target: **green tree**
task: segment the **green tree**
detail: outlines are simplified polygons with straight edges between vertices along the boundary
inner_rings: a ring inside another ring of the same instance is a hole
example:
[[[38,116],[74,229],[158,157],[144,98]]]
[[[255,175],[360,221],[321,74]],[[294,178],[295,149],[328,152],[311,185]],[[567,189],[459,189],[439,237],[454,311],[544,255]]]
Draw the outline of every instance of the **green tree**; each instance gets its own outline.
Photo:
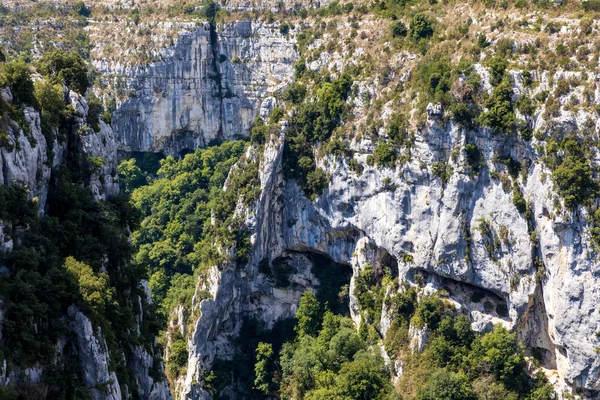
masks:
[[[449,371],[445,369],[439,369],[428,379],[426,385],[419,393],[416,400],[477,400],[470,386],[468,378],[462,374]]]
[[[84,17],[89,17],[91,13],[90,9],[87,7],[83,1],[79,1],[75,3],[74,8],[75,12]]]
[[[385,399],[392,389],[390,381],[390,376],[381,357],[370,353],[361,353],[355,357],[353,361],[343,364],[336,379],[336,385],[343,398],[358,400],[364,400]]]
[[[120,162],[118,166],[119,183],[122,191],[125,193],[131,193],[134,189],[143,185],[146,181],[144,174],[141,170],[137,165],[135,158],[131,158],[129,159],[125,159]]]
[[[404,37],[407,35],[408,31],[405,25],[405,24],[400,21],[396,21],[396,22],[392,24],[390,30],[393,37]]]
[[[515,115],[512,103],[512,97],[513,91],[510,83],[506,80],[494,88],[491,95],[486,102],[485,105],[488,109],[488,111],[480,115],[481,124],[491,127],[494,133],[499,134],[513,134],[515,127]]]
[[[473,343],[473,354],[479,369],[488,371],[507,386],[519,391],[524,390],[527,380],[524,372],[525,362],[523,355],[523,350],[516,340],[514,333],[511,333],[501,326],[497,325],[492,332],[488,333]]]
[[[272,369],[272,365],[273,349],[270,343],[259,342],[256,351],[256,362],[254,368],[255,375],[254,388],[267,395],[271,391],[272,381],[271,377],[273,372]]]
[[[307,335],[312,336],[316,336],[319,331],[319,325],[321,313],[319,304],[313,292],[307,291],[302,296],[296,314],[297,323],[295,329],[299,337]]]
[[[428,17],[424,14],[418,13],[411,19],[410,26],[410,36],[414,39],[418,40],[422,39],[427,38],[433,35],[434,30],[431,22]]]
[[[22,104],[35,105],[34,86],[31,76],[31,72],[29,67],[24,61],[13,61],[0,65],[0,86],[8,86],[10,89],[13,96],[13,102],[17,104]]]
[[[41,74],[50,78],[52,82],[66,85],[70,89],[75,91],[81,94],[85,94],[89,86],[88,71],[86,64],[82,57],[78,53],[72,52],[66,52],[58,49],[44,54],[37,63],[37,69]]]
[[[66,257],[64,265],[65,269],[72,275],[79,288],[79,292],[85,302],[96,313],[100,316],[104,314],[107,305],[112,301],[113,293],[108,284],[109,278],[107,274],[103,272],[95,273],[90,266],[71,257]]]

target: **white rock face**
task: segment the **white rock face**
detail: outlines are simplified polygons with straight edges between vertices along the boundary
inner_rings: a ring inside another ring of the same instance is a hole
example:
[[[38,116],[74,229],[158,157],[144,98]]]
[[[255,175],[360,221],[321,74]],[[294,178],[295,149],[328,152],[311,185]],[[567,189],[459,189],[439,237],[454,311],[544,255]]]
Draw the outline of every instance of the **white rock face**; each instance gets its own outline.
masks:
[[[30,107],[24,107],[24,115],[27,128],[20,127],[14,122],[8,124],[9,145],[0,147],[0,185],[10,185],[14,184],[23,185],[29,192],[31,198],[36,198],[39,206],[40,214],[44,212],[48,191],[48,186],[51,176],[51,168],[59,166],[64,160],[66,156],[66,144],[55,139],[49,145],[42,132],[39,112]],[[68,100],[77,112],[74,124],[79,130],[81,142],[77,144],[79,150],[85,157],[102,159],[102,164],[99,169],[92,174],[87,184],[96,199],[105,199],[110,196],[118,193],[119,189],[116,175],[117,155],[117,149],[115,139],[110,126],[100,121],[101,130],[95,133],[86,123],[88,108],[84,98],[71,90],[68,94]],[[10,93],[9,89],[4,89],[4,93]],[[7,94],[2,95],[9,99]]]
[[[534,148],[535,143],[495,136],[486,129],[468,133],[453,124],[439,125],[436,107],[432,107],[427,126],[418,133],[410,162],[394,169],[369,167],[364,161],[373,148],[368,139],[351,143],[356,158],[365,168],[360,177],[350,170],[345,160],[329,157],[318,162],[331,179],[328,189],[312,204],[297,185],[284,179],[281,164],[282,138],[270,142],[265,149],[260,171],[262,194],[255,208],[252,223],[254,254],[243,273],[232,266],[220,266],[218,276],[210,288],[215,298],[202,303],[202,313],[190,344],[190,366],[185,382],[176,392],[176,397],[210,398],[194,383],[215,355],[228,358],[232,350],[227,337],[238,330],[243,316],[255,316],[270,326],[274,320],[294,315],[299,293],[274,288],[256,268],[260,260],[293,255],[293,259],[305,258],[305,262],[296,264],[303,278],[297,280],[299,288],[314,289],[317,280],[310,276],[311,262],[303,254],[315,251],[352,268],[354,278],[367,261],[372,264],[390,256],[396,261],[399,282],[415,282],[416,273],[423,277],[426,293],[444,288],[458,311],[468,314],[477,331],[486,331],[497,323],[514,330],[528,346],[540,348],[544,354],[544,367],[561,390],[581,389],[585,399],[598,396],[600,367],[595,351],[600,342],[595,333],[600,323],[600,315],[596,312],[600,283],[594,273],[599,263],[590,244],[589,229],[582,209],[574,214],[558,213],[550,217],[554,199],[551,179],[541,176],[544,169]],[[508,156],[533,162],[519,181],[525,198],[530,204],[535,235],[529,233],[526,215],[519,212],[513,203],[512,196],[490,172],[506,173],[506,166],[489,160]],[[488,162],[479,173],[472,173],[462,150],[451,156],[452,148],[463,148],[467,141],[477,145]],[[444,161],[452,172],[446,183],[432,173],[431,164]],[[413,330],[413,345],[420,350],[427,339],[426,331]],[[351,295],[350,312],[357,325],[360,321],[358,304]],[[389,323],[384,309],[381,325],[384,333]],[[543,263],[546,272],[536,272],[536,258]]]
[[[80,369],[84,384],[90,391],[94,400],[120,400],[122,396],[118,380],[114,371],[109,371],[109,363],[110,359],[106,343],[103,338],[99,328],[95,330],[90,320],[74,306],[69,307],[70,327],[76,337],[76,343],[80,365]],[[100,390],[98,386],[103,386],[105,390]]]
[[[287,83],[293,74],[292,64],[298,56],[292,43],[279,33],[278,26],[259,22],[239,21],[218,26],[212,34],[208,23],[201,24],[190,32],[182,35],[175,46],[165,50],[164,61],[132,69],[98,63],[104,74],[125,74],[135,95],[124,102],[114,114],[112,124],[119,146],[119,150],[163,152],[167,154],[174,154],[204,146],[216,139],[223,140],[246,136],[253,120],[258,113],[263,99],[267,97],[283,83]]]
[[[32,107],[24,107],[24,114],[26,125],[25,131],[15,123],[7,124],[10,146],[0,147],[0,185],[19,184],[25,186],[30,192],[31,198],[37,198],[42,213],[47,198],[50,175],[50,171],[47,142],[41,130],[39,114]],[[59,147],[57,143],[53,143],[55,148]],[[28,136],[24,133],[28,130]],[[9,89],[4,90],[10,93]]]

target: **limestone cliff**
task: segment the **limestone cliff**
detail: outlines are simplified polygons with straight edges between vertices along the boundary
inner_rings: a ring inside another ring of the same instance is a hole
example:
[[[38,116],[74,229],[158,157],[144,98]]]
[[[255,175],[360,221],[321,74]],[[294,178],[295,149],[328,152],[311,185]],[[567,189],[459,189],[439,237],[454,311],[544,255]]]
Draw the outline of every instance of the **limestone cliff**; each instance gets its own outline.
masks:
[[[179,154],[207,145],[212,141],[219,141],[248,136],[248,131],[262,103],[292,77],[292,65],[297,56],[292,42],[279,32],[278,25],[247,21],[219,24],[216,28],[208,23],[201,23],[181,35],[175,45],[165,50],[162,61],[126,70],[125,75],[133,95],[123,102],[114,114],[112,124],[120,151],[146,151]],[[117,65],[99,64],[106,75],[123,70]]]
[[[52,143],[47,142],[48,138],[42,133],[39,111],[27,105],[23,111],[26,128],[9,119],[4,125],[9,140],[0,149],[0,185],[24,187],[30,198],[37,202],[39,215],[43,215],[46,210],[52,175],[69,162],[86,172],[92,159],[96,164],[84,175],[85,181],[79,183],[90,191],[94,200],[104,200],[119,193],[116,171],[117,156],[115,139],[111,127],[101,120],[97,132],[87,122],[89,108],[83,96],[63,88],[64,99],[75,111],[68,125],[67,137],[59,135],[57,127],[52,133]],[[64,329],[53,350],[56,358],[51,363],[40,362],[26,368],[21,367],[21,362],[7,363],[7,351],[3,356],[3,363],[0,367],[0,385],[11,388],[17,387],[20,392],[45,398],[48,394],[48,382],[56,372],[72,369],[81,380],[81,386],[89,391],[90,398],[119,400],[136,394],[146,399],[162,400],[171,398],[167,382],[152,371],[162,368],[159,364],[153,366],[155,347],[131,344],[130,356],[121,351],[110,351],[105,334],[97,323],[92,323],[89,316],[72,304],[61,319]],[[22,243],[20,233],[28,228],[11,226],[15,221],[0,221],[0,265],[4,278],[10,273],[5,264],[7,251],[16,250]],[[133,383],[119,382],[114,366],[117,361],[126,364]],[[142,323],[144,308],[149,307],[150,299],[137,296],[132,300],[138,304],[138,332]],[[2,89],[3,101],[12,102],[12,96],[9,89]],[[4,296],[0,305],[0,321],[5,322]],[[0,339],[4,338],[0,328]]]

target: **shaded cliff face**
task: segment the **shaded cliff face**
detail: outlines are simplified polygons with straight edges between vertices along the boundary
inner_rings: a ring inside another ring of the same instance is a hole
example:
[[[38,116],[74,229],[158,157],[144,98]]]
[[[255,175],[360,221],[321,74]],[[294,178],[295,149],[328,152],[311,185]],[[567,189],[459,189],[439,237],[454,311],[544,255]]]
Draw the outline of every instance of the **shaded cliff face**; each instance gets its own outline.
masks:
[[[130,86],[134,94],[121,105],[114,114],[112,125],[121,151],[144,151],[177,154],[204,146],[212,142],[248,136],[249,129],[262,104],[266,100],[265,107],[272,107],[267,99],[278,88],[290,80],[293,74],[292,65],[297,56],[293,43],[279,33],[278,25],[247,21],[221,24],[215,28],[208,23],[202,23],[179,38],[176,45],[166,50],[162,61],[127,71],[126,77],[130,79]],[[104,70],[108,75],[113,71]]]
[[[0,310],[0,322],[12,324],[0,329],[3,351],[3,362],[0,366],[0,385],[22,394],[50,398],[57,395],[57,391],[70,391],[74,388],[96,400],[129,398],[134,394],[145,399],[163,400],[172,398],[167,382],[160,374],[162,368],[155,344],[141,341],[121,347],[115,345],[114,330],[101,328],[97,316],[88,306],[82,311],[76,304],[77,293],[64,294],[69,304],[47,304],[48,298],[53,298],[45,291],[60,287],[67,288],[72,277],[67,276],[67,281],[53,282],[43,289],[37,286],[42,279],[52,280],[53,270],[52,262],[62,262],[62,258],[54,253],[57,260],[50,260],[48,254],[56,250],[54,241],[68,240],[67,225],[58,211],[64,198],[57,198],[57,186],[66,185],[64,170],[74,168],[81,179],[74,185],[88,202],[88,210],[83,210],[79,198],[67,206],[67,212],[79,213],[80,217],[89,218],[94,201],[106,200],[119,193],[116,171],[117,145],[111,127],[101,120],[96,131],[88,125],[89,106],[82,96],[63,87],[64,103],[74,111],[59,133],[58,127],[52,128],[51,137],[42,133],[40,112],[29,106],[23,106],[24,126],[10,120],[3,123],[8,138],[0,149],[0,185],[23,188],[22,202],[27,204],[27,198],[32,200],[31,206],[38,211],[39,217],[13,215],[29,206],[25,204],[3,206],[3,212],[10,217],[0,221],[0,266],[3,270],[2,303]],[[131,316],[136,322],[132,334],[140,334],[151,302],[146,283],[141,281],[128,288],[129,301],[137,307]],[[33,351],[22,347],[29,323],[36,324],[33,342],[37,345],[41,340],[47,346],[31,359],[18,359],[24,353]],[[41,224],[47,230],[49,220],[62,231],[53,236],[44,231],[35,233]],[[32,265],[12,261],[11,257],[24,251]],[[13,102],[10,90],[3,88],[2,93],[5,102]],[[6,284],[16,286],[24,281],[26,289],[14,292]],[[116,372],[115,366],[119,364],[128,371],[127,378]],[[101,268],[106,271],[110,256],[104,254]],[[76,222],[69,225],[82,227],[86,224],[79,218]],[[25,272],[27,276],[21,280],[14,277]],[[123,237],[113,237],[109,240],[127,240]],[[56,319],[49,322],[46,313]],[[52,360],[43,357],[47,354],[52,354]],[[15,325],[24,329],[15,332]],[[108,229],[107,223],[99,229]],[[19,310],[15,313],[15,301]],[[34,231],[31,238],[28,231]]]

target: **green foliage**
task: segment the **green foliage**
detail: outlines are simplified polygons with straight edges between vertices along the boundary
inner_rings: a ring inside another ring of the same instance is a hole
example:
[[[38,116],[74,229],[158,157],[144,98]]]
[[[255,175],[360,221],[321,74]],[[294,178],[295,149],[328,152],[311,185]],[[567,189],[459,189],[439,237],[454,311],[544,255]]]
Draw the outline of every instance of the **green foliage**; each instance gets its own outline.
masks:
[[[119,163],[118,168],[119,182],[121,190],[125,193],[131,193],[135,189],[141,186],[146,183],[146,179],[141,169],[137,165],[135,157],[128,159],[124,159]]]
[[[445,105],[451,104],[451,100],[449,94],[451,83],[451,75],[452,69],[449,60],[446,55],[438,53],[431,56],[427,56],[422,59],[416,70],[414,78],[416,85],[414,89],[420,94],[420,101],[424,106],[428,102],[439,102]]]
[[[492,85],[497,85],[504,81],[506,74],[506,70],[508,66],[508,62],[504,57],[500,56],[494,56],[489,59],[488,64],[490,71],[491,76],[490,82],[491,80]]]
[[[100,117],[104,111],[104,108],[100,100],[92,93],[91,93],[86,97],[86,101],[88,105],[87,123],[90,125],[95,132],[100,132]]]
[[[75,3],[74,8],[75,12],[81,16],[86,17],[86,18],[90,16],[91,12],[91,10],[87,7],[83,1],[79,1]]]
[[[78,261],[74,258],[70,256],[65,259],[64,267],[72,276],[76,284],[79,288],[79,292],[84,301],[93,311],[98,317],[104,314],[107,304],[112,301],[113,291],[109,286],[109,276],[104,272],[95,273],[89,265]]]
[[[0,86],[4,86],[9,87],[13,96],[13,102],[18,105],[35,105],[34,86],[31,76],[31,72],[29,66],[22,61],[13,61],[8,63],[4,63],[0,65]]]
[[[433,26],[429,18],[425,15],[421,13],[418,13],[411,19],[410,24],[410,35],[413,39],[418,40],[428,38],[432,36],[434,31]]]
[[[404,37],[407,35],[408,31],[405,25],[405,24],[400,21],[396,21],[396,22],[392,24],[390,30],[393,37]]]
[[[316,321],[314,327],[316,334],[300,336],[294,343],[287,343],[282,347],[280,362],[282,375],[280,391],[281,399],[337,399],[341,398],[362,399],[385,399],[393,390],[390,383],[389,374],[380,355],[367,349],[366,345],[357,334],[350,319],[326,311],[321,321]],[[320,308],[318,303],[313,305],[314,310]]]
[[[341,123],[341,118],[347,106],[346,100],[352,85],[352,79],[348,74],[344,73],[337,79],[331,82],[323,82],[316,91],[316,100],[305,102],[297,106],[290,121],[288,133],[284,150],[284,171],[288,179],[296,179],[308,197],[314,200],[328,186],[328,179],[323,170],[315,167],[313,145],[328,140],[334,131]],[[306,167],[312,165],[311,169]]]
[[[53,129],[58,128],[61,121],[61,117],[65,108],[65,103],[60,85],[56,85],[46,81],[40,81],[35,83],[34,90],[35,99],[41,110],[41,124],[42,132],[49,144],[53,141],[54,134]]]
[[[396,145],[391,142],[389,143],[379,143],[377,147],[374,150],[374,160],[376,165],[381,166],[393,168],[395,164],[397,158],[397,154]]]
[[[302,296],[295,317],[297,321],[295,330],[299,337],[306,336],[316,336],[318,332],[318,328],[320,321],[320,317],[321,313],[319,304],[314,293],[307,291]]]
[[[301,83],[293,82],[288,86],[282,95],[282,99],[286,101],[293,102],[291,103],[297,104],[301,103],[304,99],[306,95],[306,89]]]
[[[514,188],[512,201],[515,206],[520,213],[524,213],[525,212],[527,208],[527,204],[525,199],[523,196],[521,189],[518,186]]]
[[[481,337],[473,343],[473,356],[480,368],[484,368],[497,379],[502,382],[508,387],[521,392],[526,391],[528,378],[525,372],[525,360],[523,354],[523,349],[516,340],[514,333],[511,333],[501,326],[496,326],[493,331]]]
[[[442,299],[434,296],[424,298],[419,301],[417,309],[416,309],[414,322],[418,325],[423,324],[429,328],[427,329],[436,330],[445,312],[445,305]]]
[[[137,251],[135,257],[136,262],[147,269],[149,276],[155,277],[153,297],[165,299],[161,310],[166,316],[175,305],[184,303],[189,293],[193,293],[191,274],[195,271],[200,274],[208,267],[225,260],[227,255],[216,250],[218,245],[228,249],[237,247],[237,261],[243,263],[250,249],[247,235],[240,233],[242,223],[233,217],[236,204],[239,199],[249,202],[256,198],[260,189],[258,183],[258,164],[247,162],[230,174],[230,170],[246,150],[246,144],[239,141],[229,141],[221,145],[198,150],[177,162],[171,157],[161,160],[158,175],[163,176],[148,185],[135,189],[132,194],[132,202],[144,217],[139,230],[133,233],[133,244]],[[125,185],[131,189],[140,178],[135,163],[127,161],[119,171],[127,179]],[[223,186],[229,174],[228,190],[223,192]],[[165,277],[155,275],[158,271],[164,271]],[[173,285],[173,292],[168,288]]]
[[[568,209],[574,209],[577,205],[582,204],[589,199],[594,197],[597,192],[598,187],[592,176],[592,170],[581,145],[574,137],[567,137],[559,141],[551,140],[548,145],[546,150],[547,156],[543,159],[552,171],[552,178],[555,186],[560,196],[564,199],[565,205]]]
[[[479,170],[482,162],[482,155],[479,149],[476,145],[472,144],[466,144],[465,147],[466,158],[468,163],[475,172]]]
[[[273,373],[273,346],[269,343],[259,342],[256,351],[256,362],[254,368],[255,374],[254,387],[261,392],[267,394],[273,390],[272,380],[270,378]]]
[[[464,103],[455,103],[452,107],[453,119],[460,125],[467,128],[472,128],[477,115],[477,110],[471,105]]]
[[[170,353],[167,360],[166,370],[168,375],[173,378],[177,377],[183,369],[187,364],[188,356],[187,344],[185,340],[178,330],[174,336],[173,340],[169,349]]]
[[[426,385],[416,398],[419,400],[476,400],[476,398],[471,387],[470,386],[468,377],[463,374],[451,372],[445,369],[440,369],[433,373],[433,374],[428,380]]]
[[[512,88],[509,82],[505,80],[493,89],[492,94],[485,103],[485,106],[489,109],[480,115],[480,121],[483,125],[488,126],[492,129],[495,134],[513,134],[515,127],[515,114],[511,100],[512,96]]]
[[[0,186],[0,217],[5,225],[4,232],[14,240],[15,247],[5,254],[6,273],[0,278],[0,290],[3,294],[3,336],[0,344],[4,355],[9,363],[24,368],[40,363],[53,363],[55,359],[54,349],[59,338],[64,337],[66,329],[64,316],[68,307],[75,305],[89,317],[95,326],[101,327],[111,354],[116,351],[127,356],[132,342],[152,346],[156,332],[155,318],[148,309],[137,311],[143,321],[140,334],[135,333],[138,320],[134,312],[134,299],[145,297],[138,285],[142,272],[130,263],[131,250],[127,241],[128,227],[135,229],[137,222],[136,214],[123,198],[115,198],[108,202],[95,202],[90,193],[77,184],[72,183],[78,175],[65,168],[55,171],[49,190],[46,214],[38,218],[36,204],[27,199],[27,193],[21,188]],[[49,396],[54,397],[71,390],[76,383],[68,378],[69,371],[63,372],[59,370],[50,374]]]
[[[67,52],[60,50],[55,50],[46,53],[41,57],[37,64],[37,68],[38,72],[47,77],[54,83],[62,84],[66,85],[69,89],[73,90],[81,94],[85,94],[89,86],[88,73],[87,67],[84,60],[78,53],[72,52]]]
[[[264,144],[266,140],[269,131],[268,127],[264,122],[260,116],[257,116],[254,121],[254,123],[250,131],[251,134],[250,139],[251,143],[256,144]]]

